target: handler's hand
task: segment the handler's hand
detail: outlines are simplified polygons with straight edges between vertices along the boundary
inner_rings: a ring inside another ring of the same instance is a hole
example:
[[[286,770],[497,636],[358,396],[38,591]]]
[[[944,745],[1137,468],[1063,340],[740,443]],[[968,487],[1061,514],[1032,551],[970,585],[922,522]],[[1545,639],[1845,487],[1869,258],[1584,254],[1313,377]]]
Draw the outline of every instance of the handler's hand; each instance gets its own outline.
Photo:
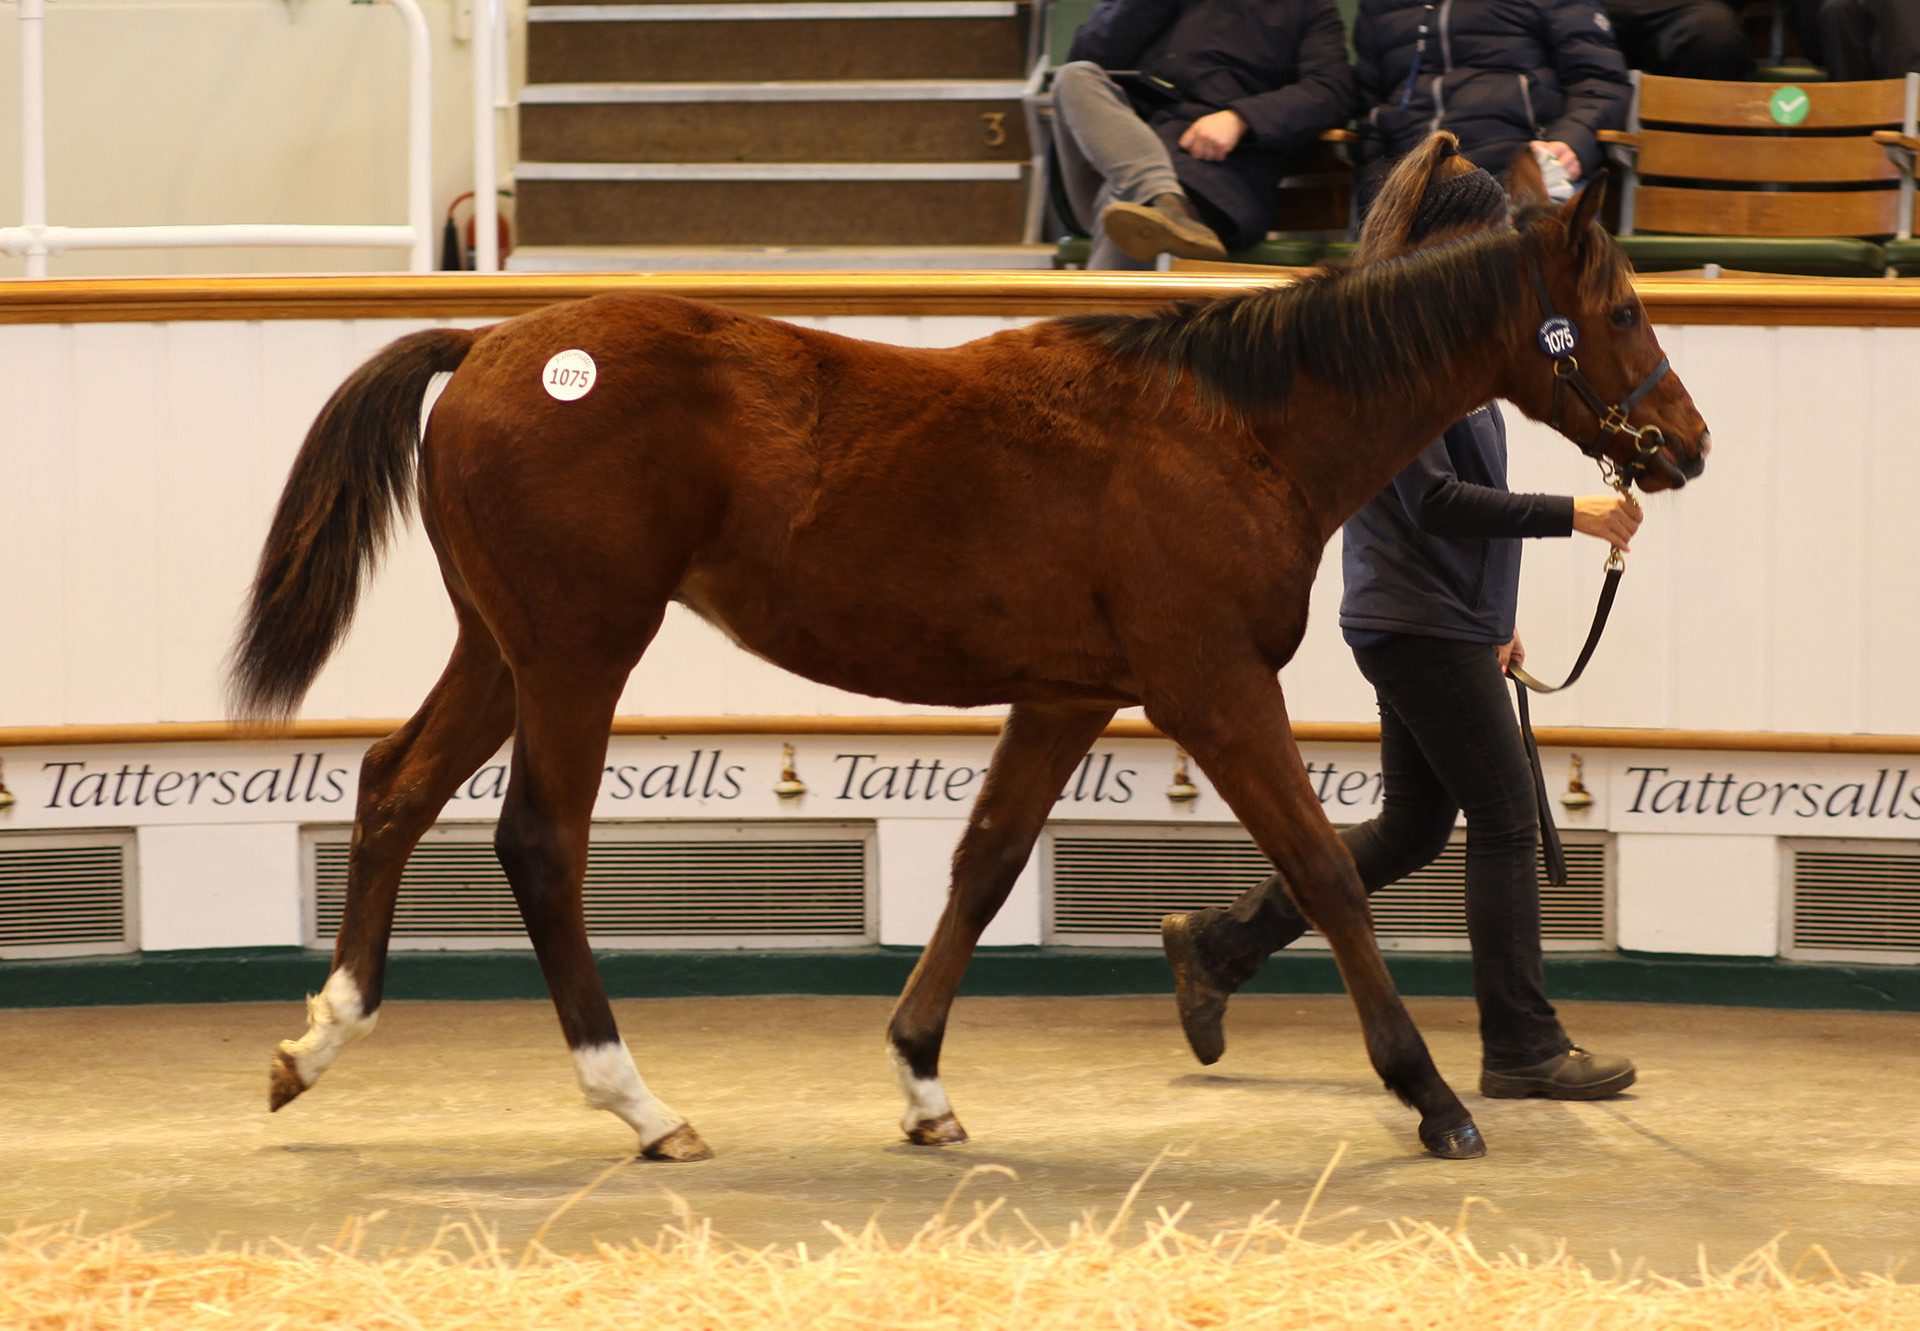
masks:
[[[1229,109],[1209,114],[1191,123],[1179,139],[1179,146],[1196,159],[1207,161],[1223,161],[1233,150],[1247,131],[1247,124],[1237,113]]]
[[[1503,674],[1511,668],[1523,667],[1525,651],[1517,630],[1511,641],[1497,649],[1499,664]]]
[[[1543,148],[1557,158],[1570,181],[1577,181],[1581,178],[1582,168],[1577,154],[1567,143],[1559,141],[1532,141],[1529,146],[1535,149]]]
[[[1642,514],[1638,506],[1619,494],[1575,498],[1573,524],[1575,531],[1604,540],[1624,552],[1628,552],[1628,542],[1642,522]]]

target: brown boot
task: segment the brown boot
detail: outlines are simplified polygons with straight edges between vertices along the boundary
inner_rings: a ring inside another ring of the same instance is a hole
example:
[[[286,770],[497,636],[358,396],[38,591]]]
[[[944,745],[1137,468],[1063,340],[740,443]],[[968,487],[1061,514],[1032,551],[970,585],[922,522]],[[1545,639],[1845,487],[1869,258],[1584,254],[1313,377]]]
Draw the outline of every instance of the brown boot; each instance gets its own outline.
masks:
[[[1237,985],[1218,974],[1209,964],[1197,942],[1199,912],[1166,914],[1161,921],[1164,954],[1174,974],[1176,1005],[1182,1028],[1193,1054],[1204,1065],[1214,1064],[1224,1053],[1223,1017],[1227,1002]]]
[[[1219,260],[1226,258],[1226,249],[1212,229],[1197,215],[1184,194],[1171,192],[1156,196],[1149,203],[1114,203],[1104,210],[1100,221],[1106,235],[1126,255],[1143,262],[1154,262],[1163,252],[1180,258]]]
[[[1497,1070],[1483,1069],[1480,1081],[1481,1095],[1490,1098],[1517,1098],[1540,1097],[1561,1100],[1591,1100],[1607,1098],[1624,1091],[1635,1082],[1637,1074],[1633,1064],[1625,1057],[1595,1054],[1576,1046],[1562,1054],[1527,1067]]]

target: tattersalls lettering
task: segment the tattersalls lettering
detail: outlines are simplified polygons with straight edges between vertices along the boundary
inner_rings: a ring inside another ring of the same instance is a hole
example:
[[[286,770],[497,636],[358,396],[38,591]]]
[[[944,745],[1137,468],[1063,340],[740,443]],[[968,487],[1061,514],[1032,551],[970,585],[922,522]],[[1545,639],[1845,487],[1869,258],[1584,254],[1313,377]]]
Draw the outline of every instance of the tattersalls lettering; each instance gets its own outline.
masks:
[[[735,800],[743,793],[744,764],[724,764],[724,749],[694,749],[684,761],[649,764],[605,764],[601,786],[602,797],[618,801],[665,799]],[[504,798],[512,774],[508,763],[493,763],[482,767],[455,791],[454,799],[499,800]]]
[[[1133,794],[1131,779],[1135,774],[1134,769],[1114,769],[1114,754],[1089,753],[1081,762],[1074,779],[1058,799],[1082,802],[1125,804],[1130,801]]]
[[[452,799],[464,799],[499,800],[504,798],[509,771],[507,763],[492,763],[482,767],[466,782],[455,789]]]
[[[938,759],[913,758],[905,765],[879,763],[878,755],[870,753],[848,754],[837,754],[833,762],[844,767],[844,777],[836,799],[867,801],[897,799],[941,800],[959,802],[969,798],[972,786],[980,777],[982,769],[958,765],[950,767]]]
[[[1316,795],[1321,804],[1348,808],[1377,805],[1381,799],[1382,773],[1355,768],[1343,768],[1332,760],[1321,763],[1310,762],[1305,765],[1309,777],[1315,784]]]
[[[1669,767],[1631,766],[1625,770],[1630,778],[1637,777],[1627,813],[1755,818],[1774,817],[1849,819],[1873,818],[1920,821],[1920,787],[1912,784],[1911,769],[1878,768],[1870,784],[1866,779],[1839,782],[1741,780],[1737,773],[1708,771],[1698,777],[1673,777]]]
[[[694,749],[685,763],[666,763],[645,767],[636,764],[606,765],[601,792],[609,798],[619,800],[672,798],[732,800],[742,795],[744,764],[722,766],[724,750]]]
[[[841,769],[841,783],[833,797],[839,800],[866,802],[889,800],[960,803],[973,799],[985,768],[947,764],[940,759],[913,758],[904,763],[883,763],[876,753],[840,753],[833,760]],[[1093,752],[1085,757],[1058,799],[1078,803],[1124,804],[1132,800],[1135,769],[1117,767],[1113,753]]]
[[[46,808],[171,808],[175,807],[289,804],[337,804],[347,797],[349,771],[343,766],[328,766],[325,751],[296,753],[289,765],[250,769],[157,769],[150,763],[95,770],[84,759],[43,763],[42,770],[53,775],[53,786],[46,803]]]

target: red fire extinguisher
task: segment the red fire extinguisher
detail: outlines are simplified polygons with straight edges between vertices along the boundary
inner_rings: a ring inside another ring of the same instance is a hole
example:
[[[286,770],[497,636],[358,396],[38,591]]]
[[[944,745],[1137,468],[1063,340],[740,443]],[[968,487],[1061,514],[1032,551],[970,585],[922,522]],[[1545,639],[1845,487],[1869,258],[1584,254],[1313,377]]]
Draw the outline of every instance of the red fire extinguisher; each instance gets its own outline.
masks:
[[[466,191],[454,198],[448,207],[443,228],[440,268],[447,271],[470,271],[475,268],[476,238],[476,220],[469,215],[463,229],[456,225],[456,212],[461,206],[474,198],[473,191]],[[497,215],[498,257],[504,262],[512,248],[512,228],[506,212],[503,208]],[[497,192],[500,199],[511,200],[514,192],[503,189]]]

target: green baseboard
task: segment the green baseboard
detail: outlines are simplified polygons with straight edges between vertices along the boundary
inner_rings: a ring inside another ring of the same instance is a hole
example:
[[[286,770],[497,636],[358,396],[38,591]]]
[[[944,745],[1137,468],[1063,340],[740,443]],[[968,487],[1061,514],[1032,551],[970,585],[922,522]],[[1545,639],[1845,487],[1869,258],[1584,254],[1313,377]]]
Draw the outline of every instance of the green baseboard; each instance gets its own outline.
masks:
[[[1638,953],[1562,954],[1547,957],[1548,986],[1557,999],[1920,1012],[1920,967],[1796,963],[1772,959]],[[150,953],[100,958],[29,960],[0,963],[0,1008],[288,1000],[319,989],[328,970],[328,954],[295,947]],[[607,952],[598,956],[603,979],[614,998],[797,994],[890,995],[898,993],[919,954],[917,948],[870,948],[806,952]],[[962,992],[975,995],[1074,996],[1167,993],[1169,974],[1157,951],[1034,947],[982,950],[969,968]],[[538,999],[546,996],[542,977],[530,952],[394,953],[386,997],[404,1000]],[[1402,992],[1414,996],[1469,996],[1473,990],[1467,954],[1394,952],[1387,961]],[[1323,952],[1277,956],[1247,989],[1248,993],[1338,994],[1342,986],[1332,958]]]

